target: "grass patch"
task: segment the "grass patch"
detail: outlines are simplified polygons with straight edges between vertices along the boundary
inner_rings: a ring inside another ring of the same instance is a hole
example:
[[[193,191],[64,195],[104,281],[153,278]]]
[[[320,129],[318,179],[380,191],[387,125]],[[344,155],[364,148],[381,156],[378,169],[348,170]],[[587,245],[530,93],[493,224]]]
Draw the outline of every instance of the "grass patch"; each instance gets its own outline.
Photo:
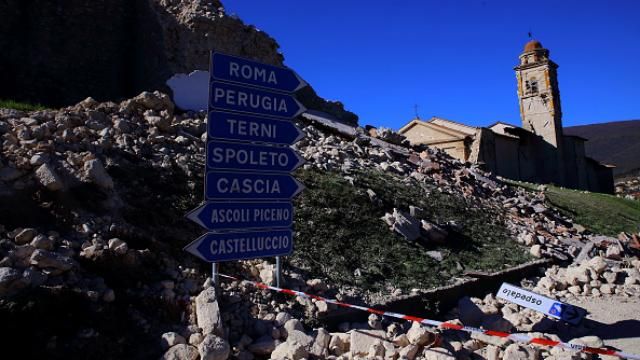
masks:
[[[6,108],[13,109],[21,111],[32,111],[43,110],[46,108],[42,105],[38,104],[32,104],[24,102],[19,102],[12,100],[6,100],[0,99],[0,108]]]
[[[327,279],[334,284],[357,286],[367,290],[380,291],[394,286],[407,290],[413,288],[428,288],[447,284],[452,276],[460,275],[463,270],[498,270],[531,260],[529,254],[511,239],[503,223],[501,214],[482,207],[468,200],[439,192],[406,178],[401,178],[378,172],[359,172],[354,175],[355,181],[353,186],[339,174],[313,171],[298,171],[295,176],[305,183],[307,190],[296,201],[296,228],[295,249],[290,259],[291,264],[307,271],[308,275]],[[425,214],[423,218],[439,223],[454,221],[461,226],[461,232],[453,234],[449,244],[427,248],[407,242],[404,238],[390,231],[387,226],[380,218],[395,207],[407,212],[409,205],[421,207]],[[430,250],[440,250],[446,257],[439,263],[425,253]],[[366,189],[373,189],[383,204],[373,204],[366,193]],[[360,277],[354,274],[357,268],[361,271]]]
[[[638,232],[640,224],[640,201],[621,198],[612,195],[562,188],[547,184],[546,196],[547,202],[565,215],[573,218],[575,222],[583,226],[594,233],[614,236],[623,231],[630,232]],[[537,192],[538,185],[534,184],[512,181],[506,182]]]

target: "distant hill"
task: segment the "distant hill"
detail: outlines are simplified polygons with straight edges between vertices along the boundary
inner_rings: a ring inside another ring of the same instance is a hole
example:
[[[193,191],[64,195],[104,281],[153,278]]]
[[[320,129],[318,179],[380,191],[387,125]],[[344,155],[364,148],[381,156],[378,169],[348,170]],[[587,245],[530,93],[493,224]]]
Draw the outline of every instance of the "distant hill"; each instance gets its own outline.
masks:
[[[568,127],[564,129],[564,133],[568,135],[577,135],[589,139],[586,143],[586,152],[588,156],[605,163],[616,165],[616,169],[614,169],[614,175],[620,175],[635,169],[640,168],[640,120],[630,120],[587,125]]]

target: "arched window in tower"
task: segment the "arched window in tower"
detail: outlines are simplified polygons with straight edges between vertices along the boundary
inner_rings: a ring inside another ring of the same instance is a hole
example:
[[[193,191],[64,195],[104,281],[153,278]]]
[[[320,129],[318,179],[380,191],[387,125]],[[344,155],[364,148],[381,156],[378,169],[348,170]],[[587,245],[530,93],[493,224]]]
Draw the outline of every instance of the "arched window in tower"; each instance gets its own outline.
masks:
[[[531,92],[531,85],[529,81],[527,79],[525,82],[525,92],[526,94],[530,94]]]
[[[534,77],[531,81],[530,86],[530,92],[533,94],[537,94],[538,92],[538,82]]]

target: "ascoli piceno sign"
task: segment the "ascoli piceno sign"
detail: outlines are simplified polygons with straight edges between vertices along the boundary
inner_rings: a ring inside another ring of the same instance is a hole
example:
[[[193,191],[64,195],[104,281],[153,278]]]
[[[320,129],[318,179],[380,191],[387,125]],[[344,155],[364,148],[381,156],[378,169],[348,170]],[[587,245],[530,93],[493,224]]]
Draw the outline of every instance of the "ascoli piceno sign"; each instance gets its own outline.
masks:
[[[293,223],[293,207],[290,200],[303,190],[303,185],[289,174],[303,164],[304,160],[290,146],[302,138],[304,134],[293,124],[293,119],[306,110],[291,93],[305,86],[305,82],[292,70],[233,56],[212,52],[211,57],[208,122],[207,131],[205,187],[205,203],[189,213],[187,217],[209,231],[184,249],[204,260],[211,262],[277,256],[290,254],[293,244],[293,234],[290,228]]]
[[[503,283],[496,296],[503,299],[511,302],[534,310],[575,325],[579,324],[586,314],[586,310],[579,307],[561,302],[521,288],[507,283]]]
[[[269,203],[255,202],[256,203],[238,202],[209,202],[195,209],[188,214],[187,217],[201,226],[206,229],[213,230],[245,229],[266,228],[287,228],[291,226],[293,222],[293,208],[292,204],[287,202]]]

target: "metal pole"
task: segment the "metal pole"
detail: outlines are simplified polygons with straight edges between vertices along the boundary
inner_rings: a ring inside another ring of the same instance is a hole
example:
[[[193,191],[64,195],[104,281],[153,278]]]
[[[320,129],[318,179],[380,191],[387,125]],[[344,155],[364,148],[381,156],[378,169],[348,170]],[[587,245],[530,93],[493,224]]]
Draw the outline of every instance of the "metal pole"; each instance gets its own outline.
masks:
[[[212,264],[212,277],[211,279],[213,286],[217,286],[218,284],[218,263],[214,262]]]
[[[277,256],[276,259],[276,285],[279,289],[281,286],[281,260],[280,256]]]

